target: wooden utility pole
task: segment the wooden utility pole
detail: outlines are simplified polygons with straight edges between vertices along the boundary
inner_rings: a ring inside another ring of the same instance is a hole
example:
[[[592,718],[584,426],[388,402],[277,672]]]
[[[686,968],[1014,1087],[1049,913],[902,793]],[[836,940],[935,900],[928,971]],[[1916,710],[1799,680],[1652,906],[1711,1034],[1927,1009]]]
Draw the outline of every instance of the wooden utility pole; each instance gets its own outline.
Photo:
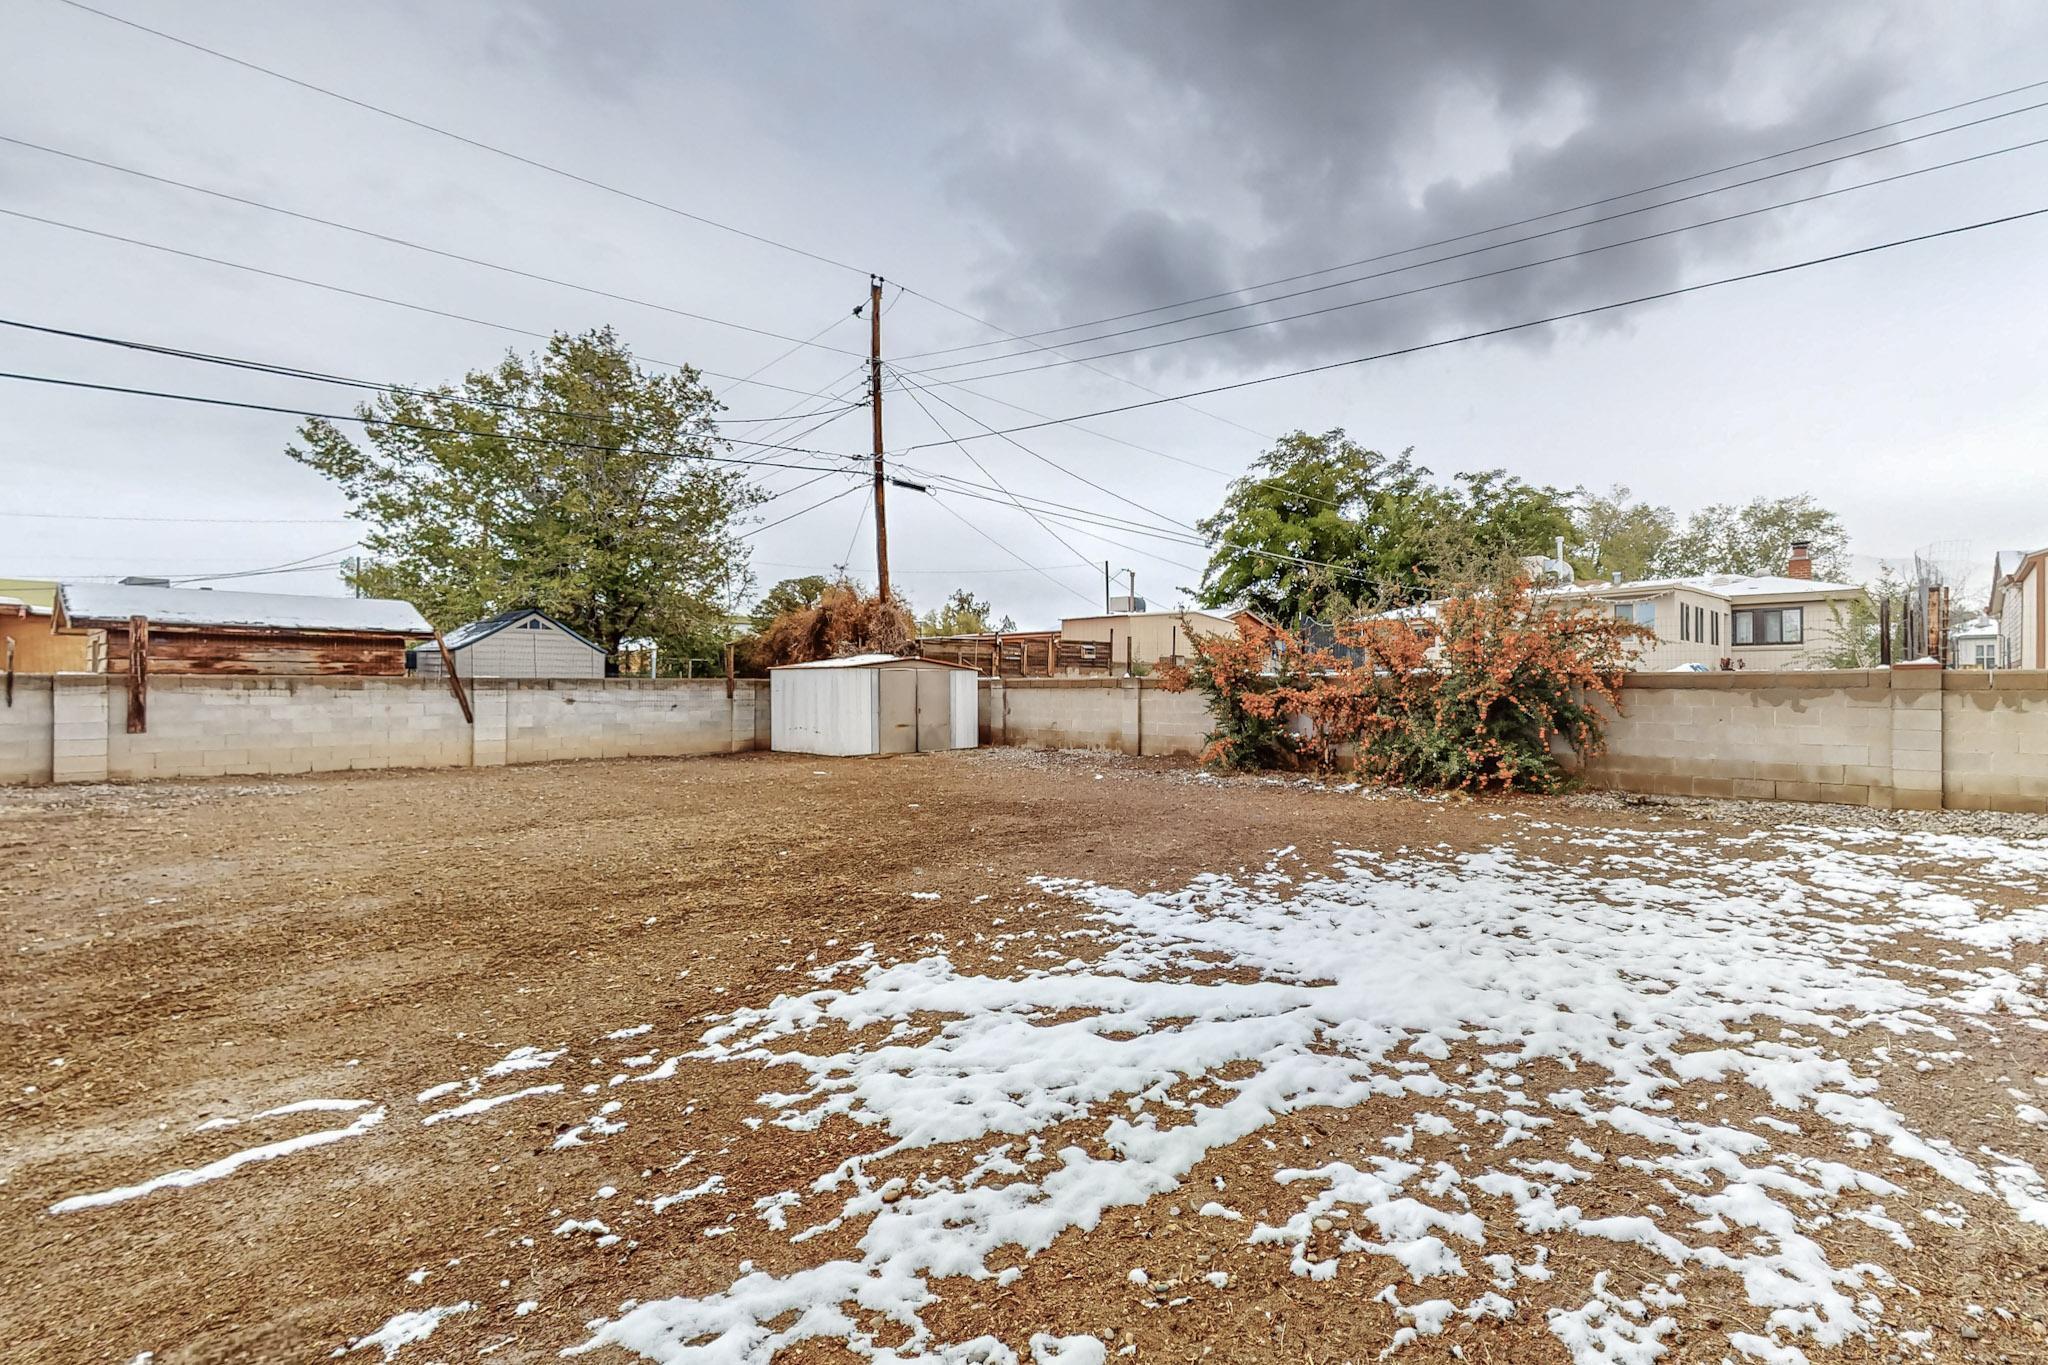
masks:
[[[885,507],[884,435],[882,402],[882,374],[881,327],[883,280],[872,274],[869,306],[871,329],[871,390],[870,397],[872,430],[874,515],[879,598],[886,603],[891,597]]]

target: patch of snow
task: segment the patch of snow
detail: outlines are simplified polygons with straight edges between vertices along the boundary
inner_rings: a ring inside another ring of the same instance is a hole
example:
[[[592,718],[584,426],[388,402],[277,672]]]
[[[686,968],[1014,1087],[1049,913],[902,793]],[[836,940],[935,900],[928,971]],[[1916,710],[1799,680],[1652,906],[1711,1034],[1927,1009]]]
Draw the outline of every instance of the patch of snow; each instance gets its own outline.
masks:
[[[444,1319],[475,1309],[475,1303],[465,1301],[454,1305],[440,1306],[395,1315],[374,1332],[352,1342],[349,1348],[351,1352],[373,1347],[380,1348],[385,1361],[393,1360],[403,1346],[427,1340]]]
[[[246,1165],[273,1160],[362,1135],[385,1120],[386,1111],[380,1106],[344,1128],[323,1130],[240,1151],[198,1168],[176,1170],[135,1185],[62,1199],[50,1207],[51,1214],[60,1214],[132,1200],[165,1189],[182,1189],[227,1176]]]

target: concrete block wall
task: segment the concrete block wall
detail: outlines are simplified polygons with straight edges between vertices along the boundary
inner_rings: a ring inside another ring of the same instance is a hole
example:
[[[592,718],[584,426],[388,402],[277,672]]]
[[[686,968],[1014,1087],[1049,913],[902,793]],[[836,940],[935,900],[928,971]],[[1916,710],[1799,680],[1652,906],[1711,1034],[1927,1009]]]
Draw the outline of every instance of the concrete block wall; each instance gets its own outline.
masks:
[[[1606,716],[1607,750],[1582,773],[1590,785],[1659,794],[1892,805],[1895,702],[1890,675],[1883,671],[1634,674],[1628,679],[1621,713]]]
[[[1199,754],[1211,724],[1206,700],[1196,692],[1170,693],[1154,681],[1141,678],[1106,679],[990,679],[980,686],[983,743],[1049,748],[1096,749],[1146,756],[1193,756]]]
[[[495,691],[503,695],[505,762],[518,763],[571,759],[685,755],[737,752],[767,745],[756,737],[766,713],[768,684],[763,680],[737,680],[729,700],[722,680],[483,680],[475,684],[479,697]]]
[[[126,732],[127,698],[125,679],[107,679],[99,690],[106,707],[106,780],[124,781],[174,777],[281,774],[358,769],[468,766],[472,759],[472,730],[445,684],[400,678],[237,677],[163,676],[149,681],[146,732],[131,735]]]
[[[2048,671],[2018,670],[1999,672],[1956,672],[1945,675],[1942,697],[1943,804],[1952,809],[1988,809],[2048,813]]]
[[[281,774],[352,769],[484,766],[576,758],[723,753],[766,747],[767,684],[740,680],[728,699],[724,680],[486,680],[469,684],[475,723],[468,722],[443,679],[162,676],[149,681],[146,732],[128,734],[126,679],[93,674],[17,675],[15,707],[0,707],[0,783],[123,781],[178,777]]]
[[[12,706],[0,706],[0,783],[46,783],[51,780],[53,753],[53,680],[49,675],[16,675]]]
[[[1950,808],[2048,812],[2048,671],[1985,673],[1903,665],[1889,670],[1631,674],[1626,683],[1622,712],[1607,716],[1607,750],[1582,771],[1588,785],[1657,794],[1841,803],[1880,808],[1927,809]],[[1012,680],[982,684],[983,743],[1184,756],[1198,755],[1212,722],[1199,693],[1170,693],[1145,680]]]

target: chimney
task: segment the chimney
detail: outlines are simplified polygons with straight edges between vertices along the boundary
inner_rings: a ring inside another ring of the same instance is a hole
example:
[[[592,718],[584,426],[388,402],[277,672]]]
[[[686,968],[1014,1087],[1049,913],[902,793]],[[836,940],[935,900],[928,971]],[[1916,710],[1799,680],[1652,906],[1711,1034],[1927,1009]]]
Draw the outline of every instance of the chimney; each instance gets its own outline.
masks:
[[[1810,555],[1810,541],[1796,541],[1791,544],[1790,556],[1785,572],[1788,577],[1811,580],[1813,576],[1812,562]]]

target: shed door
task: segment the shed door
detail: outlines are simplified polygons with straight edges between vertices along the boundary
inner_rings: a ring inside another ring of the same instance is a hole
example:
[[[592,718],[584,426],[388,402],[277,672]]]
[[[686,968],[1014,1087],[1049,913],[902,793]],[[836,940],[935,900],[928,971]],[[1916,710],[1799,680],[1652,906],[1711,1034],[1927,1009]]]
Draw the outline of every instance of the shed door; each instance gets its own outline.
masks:
[[[936,668],[918,668],[903,671],[915,677],[917,709],[916,747],[919,752],[945,751],[951,749],[951,693],[950,680],[953,670]]]
[[[924,670],[900,667],[892,668],[878,668],[879,698],[879,752],[887,754],[915,752],[918,747],[918,677]]]

